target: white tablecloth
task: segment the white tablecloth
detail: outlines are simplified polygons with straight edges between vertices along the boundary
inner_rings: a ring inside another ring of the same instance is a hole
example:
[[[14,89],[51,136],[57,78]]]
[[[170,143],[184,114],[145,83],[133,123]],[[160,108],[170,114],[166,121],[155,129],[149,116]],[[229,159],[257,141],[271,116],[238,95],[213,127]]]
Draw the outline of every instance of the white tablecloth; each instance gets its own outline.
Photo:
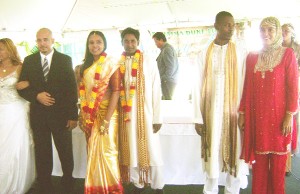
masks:
[[[83,132],[78,127],[73,130],[72,135],[73,146],[74,164],[73,176],[76,178],[83,178],[85,177],[87,161],[86,142],[85,136]],[[62,171],[60,161],[55,147],[53,143],[53,168],[52,175],[58,176],[62,176]]]
[[[200,146],[200,137],[195,133],[193,124],[163,124],[160,134],[161,145],[164,162],[164,175],[165,183],[168,184],[182,185],[191,184],[204,184],[205,174],[203,173],[200,155],[201,155]],[[84,178],[86,169],[86,142],[84,134],[78,127],[73,132],[73,145],[74,163],[74,167],[73,176],[76,178]],[[52,174],[56,176],[61,176],[62,174],[60,163],[55,147],[53,145],[54,161],[54,166]],[[224,178],[220,178],[220,184],[224,183]]]
[[[205,179],[205,175],[202,169],[201,154],[200,136],[195,132],[194,125],[191,118],[191,104],[189,103],[184,104],[170,101],[165,101],[162,106],[164,118],[164,123],[159,133],[160,134],[161,146],[164,162],[164,174],[165,184],[185,185],[188,184],[204,184]],[[78,127],[73,132],[73,145],[74,161],[75,167],[72,175],[77,178],[84,178],[86,169],[86,142],[84,134]],[[60,164],[56,150],[54,149],[54,162],[53,175],[60,176],[62,175]],[[223,173],[220,177],[219,184],[224,185],[225,177]],[[247,180],[244,180],[244,186],[247,185]]]

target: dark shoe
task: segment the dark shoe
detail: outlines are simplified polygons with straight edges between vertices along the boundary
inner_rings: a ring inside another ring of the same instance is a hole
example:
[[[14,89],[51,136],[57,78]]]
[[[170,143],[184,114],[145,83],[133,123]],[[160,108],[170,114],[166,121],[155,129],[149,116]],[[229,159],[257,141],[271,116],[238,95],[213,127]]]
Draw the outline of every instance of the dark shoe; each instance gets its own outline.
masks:
[[[45,176],[42,180],[41,178],[36,180],[32,186],[34,190],[34,194],[53,194],[55,193],[54,188],[52,184],[51,178],[47,178]]]
[[[71,177],[70,178],[62,177],[61,182],[62,189],[64,193],[73,193],[75,182],[75,178]]]
[[[164,194],[164,193],[163,189],[156,189],[155,192],[155,194]]]
[[[34,191],[35,194],[53,194],[55,193],[54,188],[52,184],[46,184],[48,185],[44,184],[39,184],[38,187],[35,188]]]
[[[135,186],[134,185],[133,194],[140,194],[146,189],[144,188],[139,188]]]

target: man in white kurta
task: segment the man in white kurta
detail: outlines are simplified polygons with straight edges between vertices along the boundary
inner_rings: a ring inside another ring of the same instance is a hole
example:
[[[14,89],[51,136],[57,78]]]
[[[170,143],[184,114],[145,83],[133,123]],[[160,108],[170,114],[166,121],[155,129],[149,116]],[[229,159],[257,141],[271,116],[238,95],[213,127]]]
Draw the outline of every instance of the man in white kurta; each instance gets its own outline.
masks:
[[[150,172],[147,178],[149,179],[144,181],[151,184],[151,188],[155,190],[157,194],[163,193],[164,182],[163,181],[162,167],[163,163],[161,153],[161,149],[159,140],[159,136],[157,132],[161,128],[162,118],[160,112],[160,103],[161,95],[160,78],[155,59],[153,60],[142,53],[143,59],[143,71],[145,83],[144,90],[144,107],[145,133],[147,140],[147,147],[149,158]],[[131,110],[128,115],[130,121],[126,122],[126,128],[128,137],[130,154],[130,180],[135,186],[134,193],[142,193],[144,186],[144,182],[141,181],[138,157],[138,145],[137,122],[138,100],[137,89],[132,99],[132,105]],[[125,67],[124,84],[126,99],[130,99],[130,94],[129,89],[133,79],[132,72],[132,65],[139,41],[139,33],[137,30],[130,28],[126,28],[121,35],[123,45],[126,53],[125,62]],[[136,87],[140,87],[137,84]]]
[[[210,130],[210,154],[206,162],[203,159],[203,169],[206,174],[206,181],[204,187],[203,193],[208,194],[218,194],[218,181],[223,168],[223,157],[222,146],[227,146],[222,143],[223,125],[225,94],[226,89],[225,88],[225,64],[228,44],[234,31],[234,21],[232,15],[227,12],[221,12],[217,15],[216,20],[215,27],[217,31],[217,35],[212,46],[212,50],[208,51],[208,48],[204,49],[199,56],[198,63],[195,70],[196,76],[193,99],[194,104],[195,126],[196,130],[199,135],[203,135],[201,129],[205,124],[203,121],[202,114],[200,106],[201,102],[201,97],[205,76],[205,67],[207,63],[207,52],[211,52],[211,88],[209,88],[211,96],[211,104],[209,113],[207,113],[211,123],[210,128],[205,130]],[[231,193],[238,194],[240,189],[247,187],[247,179],[246,174],[248,174],[248,170],[247,166],[243,161],[239,160],[241,144],[240,134],[238,128],[236,128],[237,132],[236,162],[236,177],[227,171],[226,176],[224,193]],[[243,77],[245,58],[247,53],[245,49],[240,49],[236,47],[237,63],[238,72],[237,70],[238,94],[238,103],[240,98],[243,86]]]

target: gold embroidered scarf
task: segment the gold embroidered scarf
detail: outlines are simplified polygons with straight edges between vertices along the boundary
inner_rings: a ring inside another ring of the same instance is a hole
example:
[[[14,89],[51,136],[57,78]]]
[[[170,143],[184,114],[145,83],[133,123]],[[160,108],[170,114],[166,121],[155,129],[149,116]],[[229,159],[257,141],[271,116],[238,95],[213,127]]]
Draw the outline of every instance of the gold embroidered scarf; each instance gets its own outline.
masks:
[[[222,171],[229,172],[231,174],[236,176],[237,142],[237,125],[238,85],[238,69],[236,51],[235,45],[230,41],[226,52],[225,63],[225,68],[224,109],[223,116],[223,123],[221,143],[222,147],[222,151],[223,167]],[[212,65],[212,56],[214,45],[213,41],[209,46],[206,55],[205,69],[204,73],[203,82],[203,87],[201,93],[201,111],[203,116],[203,120],[205,125],[205,129],[201,137],[202,143],[201,147],[202,151],[201,157],[203,157],[206,163],[211,155],[211,142],[212,118],[210,118],[211,114],[212,107],[212,91],[211,93],[212,85],[212,76],[213,72]]]
[[[137,132],[138,164],[140,176],[140,182],[147,183],[150,167],[150,162],[148,149],[147,142],[148,141],[146,133],[145,118],[144,112],[145,84],[145,80],[143,72],[143,54],[141,53],[138,67],[137,72],[136,90],[137,100],[137,105],[136,103],[137,109]],[[125,115],[121,106],[119,106],[120,117],[119,121],[120,121],[120,163],[121,175],[123,182],[130,182],[130,176],[129,172],[130,164],[130,156],[129,143],[128,132],[126,128],[126,123],[124,120],[124,115]]]

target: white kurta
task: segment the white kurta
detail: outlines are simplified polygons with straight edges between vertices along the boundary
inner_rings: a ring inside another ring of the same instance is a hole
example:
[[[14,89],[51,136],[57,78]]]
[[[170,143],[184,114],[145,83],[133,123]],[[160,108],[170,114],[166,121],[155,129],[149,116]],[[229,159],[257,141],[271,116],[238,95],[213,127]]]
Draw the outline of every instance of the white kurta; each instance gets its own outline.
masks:
[[[212,52],[212,89],[212,110],[209,116],[212,120],[211,137],[211,156],[208,160],[208,162],[203,162],[204,171],[206,172],[209,178],[218,178],[223,167],[222,157],[221,152],[222,145],[220,145],[222,132],[223,119],[225,78],[225,61],[226,53],[228,45],[219,46],[215,44]],[[201,93],[203,85],[202,84],[204,77],[205,62],[206,58],[207,48],[199,54],[198,64],[196,65],[195,76],[195,83],[193,95],[194,109],[194,122],[202,124],[203,120],[202,115],[200,109]],[[245,61],[247,53],[245,49],[236,48],[237,52],[238,70],[238,102],[239,102],[243,88],[244,72]],[[238,159],[240,155],[241,151],[241,139],[240,132],[241,131],[237,130],[237,153],[238,167],[237,172],[237,176],[246,176],[248,173],[248,167],[243,161]]]
[[[161,149],[158,133],[153,133],[153,124],[161,124],[162,120],[160,108],[161,96],[161,85],[159,73],[157,67],[155,60],[150,60],[156,58],[151,58],[144,55],[143,70],[145,78],[145,99],[144,108],[145,120],[146,132],[148,140],[148,148],[150,159],[150,166],[160,166],[164,163],[162,162]],[[137,96],[136,93],[133,99],[132,112],[129,114],[130,122],[126,125],[128,133],[130,150],[130,167],[138,167],[138,162],[137,135]],[[127,98],[129,98],[129,89],[130,83],[132,79],[131,73],[132,57],[126,57],[125,86]]]

